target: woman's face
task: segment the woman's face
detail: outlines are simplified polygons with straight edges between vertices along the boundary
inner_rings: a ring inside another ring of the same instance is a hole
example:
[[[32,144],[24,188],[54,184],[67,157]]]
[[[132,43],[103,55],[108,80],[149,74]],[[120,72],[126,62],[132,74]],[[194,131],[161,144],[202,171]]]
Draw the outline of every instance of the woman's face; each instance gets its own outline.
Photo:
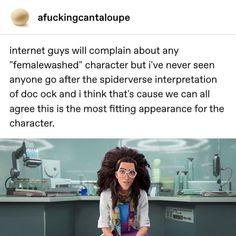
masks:
[[[135,166],[134,163],[122,162],[121,161],[119,168],[115,173],[115,175],[117,179],[121,189],[121,191],[125,191],[124,192],[128,191],[132,184],[137,173],[135,170]]]

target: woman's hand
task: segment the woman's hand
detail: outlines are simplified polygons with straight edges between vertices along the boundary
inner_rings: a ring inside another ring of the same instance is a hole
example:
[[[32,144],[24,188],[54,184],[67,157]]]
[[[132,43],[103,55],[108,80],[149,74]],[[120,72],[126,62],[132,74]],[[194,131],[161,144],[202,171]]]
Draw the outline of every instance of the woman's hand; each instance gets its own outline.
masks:
[[[104,236],[113,236],[113,234],[112,234],[110,229],[108,227],[104,227],[103,229],[102,227],[102,231]]]
[[[148,230],[148,228],[146,227],[141,227],[138,231],[136,235],[137,236],[145,236],[147,234]]]

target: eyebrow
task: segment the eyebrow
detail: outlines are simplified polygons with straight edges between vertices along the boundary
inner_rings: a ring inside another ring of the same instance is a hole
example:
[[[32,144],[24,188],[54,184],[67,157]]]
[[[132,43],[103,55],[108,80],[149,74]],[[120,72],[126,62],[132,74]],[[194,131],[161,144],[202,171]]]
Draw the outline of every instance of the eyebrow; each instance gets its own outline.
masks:
[[[135,171],[135,169],[127,169],[122,167],[118,168],[120,169],[128,171],[132,171],[131,170]]]

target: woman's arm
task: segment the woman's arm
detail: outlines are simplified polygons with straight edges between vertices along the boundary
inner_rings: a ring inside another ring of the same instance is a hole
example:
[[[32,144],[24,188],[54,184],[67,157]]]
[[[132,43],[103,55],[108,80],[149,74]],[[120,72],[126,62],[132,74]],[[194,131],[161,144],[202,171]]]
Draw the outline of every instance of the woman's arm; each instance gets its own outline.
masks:
[[[146,227],[141,227],[138,231],[136,235],[137,236],[145,236],[147,234],[148,230],[148,228]]]
[[[101,193],[100,198],[99,210],[100,214],[98,222],[98,228],[101,228],[102,231],[104,236],[113,236],[110,229],[110,202],[111,197],[109,192],[105,191]]]
[[[139,221],[140,227],[140,228],[136,235],[138,236],[142,236],[146,235],[150,226],[149,211],[148,197],[146,192],[142,190],[141,193],[141,197],[140,197],[138,206],[139,206],[139,216],[140,223]]]
[[[103,229],[102,227],[102,231],[104,236],[113,236],[113,234],[112,234],[110,229],[108,227],[104,227]]]

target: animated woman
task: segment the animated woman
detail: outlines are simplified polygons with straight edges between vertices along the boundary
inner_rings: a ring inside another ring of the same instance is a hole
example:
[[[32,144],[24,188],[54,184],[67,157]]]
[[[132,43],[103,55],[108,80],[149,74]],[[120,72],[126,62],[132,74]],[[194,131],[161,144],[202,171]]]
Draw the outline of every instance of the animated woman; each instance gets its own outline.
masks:
[[[100,170],[98,172],[98,195],[100,195],[100,216],[98,222],[98,229],[100,227],[104,236],[147,236],[148,229],[150,226],[148,200],[147,194],[150,186],[150,178],[147,167],[150,167],[143,154],[137,152],[136,150],[124,147],[118,147],[107,152],[102,162]]]

